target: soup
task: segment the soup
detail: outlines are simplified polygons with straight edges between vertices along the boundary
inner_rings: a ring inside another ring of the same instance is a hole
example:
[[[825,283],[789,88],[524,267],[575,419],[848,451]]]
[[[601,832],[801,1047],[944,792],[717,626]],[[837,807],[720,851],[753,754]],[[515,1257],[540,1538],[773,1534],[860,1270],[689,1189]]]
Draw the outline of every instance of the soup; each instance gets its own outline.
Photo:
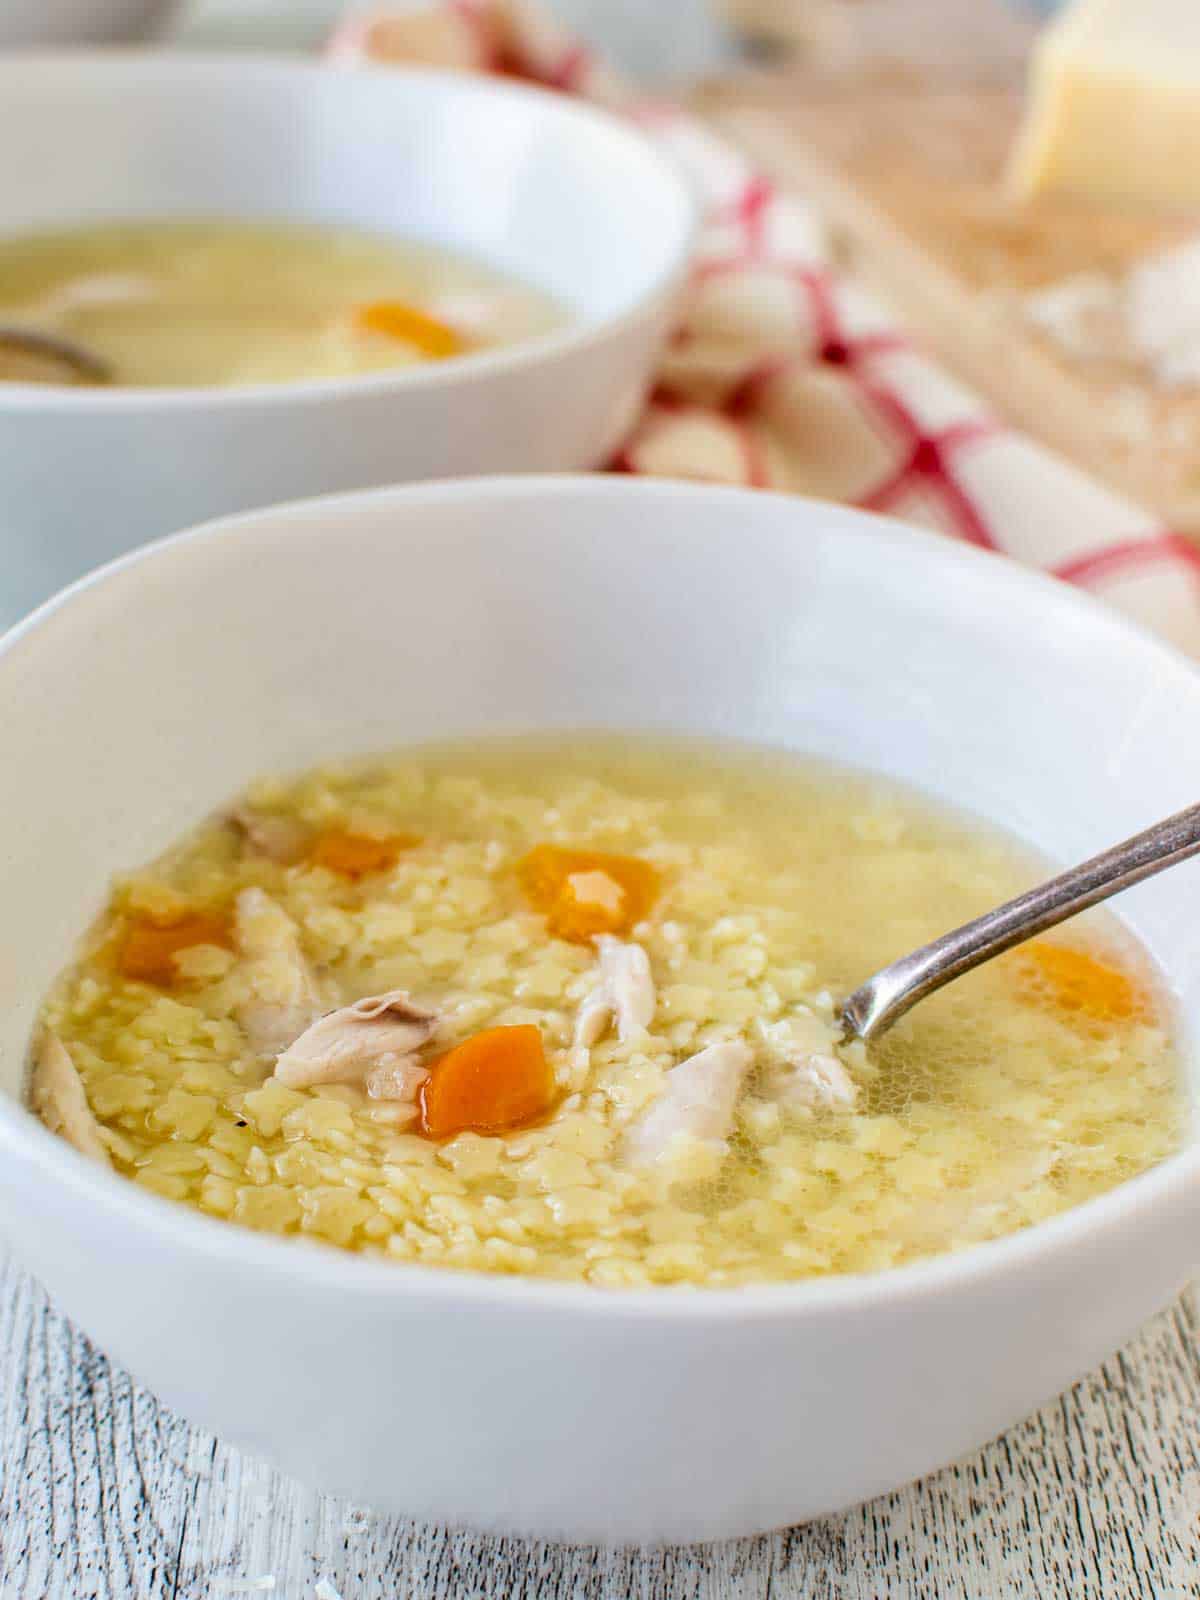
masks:
[[[454,253],[401,239],[339,227],[222,221],[87,226],[0,238],[0,326],[73,341],[106,365],[115,384],[127,386],[228,386],[352,376],[438,360],[539,335],[566,322],[565,309],[545,293]],[[0,378],[36,378],[28,353],[0,348]]]
[[[1010,1233],[1104,1192],[1178,1149],[1188,1113],[1166,999],[1146,959],[1108,919],[1096,916],[980,969],[924,1003],[871,1051],[838,1043],[837,999],[884,962],[1025,887],[1039,871],[1004,838],[884,782],[708,743],[655,746],[590,738],[446,747],[261,783],[151,866],[126,877],[45,1006],[31,1094],[49,1125],[147,1190],[239,1224],[399,1261],[611,1285],[731,1285],[888,1268]]]

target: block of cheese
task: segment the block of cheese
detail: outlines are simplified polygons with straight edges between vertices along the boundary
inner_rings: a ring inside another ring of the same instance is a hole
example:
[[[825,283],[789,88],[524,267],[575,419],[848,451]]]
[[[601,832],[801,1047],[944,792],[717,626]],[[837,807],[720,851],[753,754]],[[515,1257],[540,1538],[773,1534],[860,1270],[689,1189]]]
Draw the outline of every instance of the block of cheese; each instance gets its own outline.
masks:
[[[793,185],[822,212],[840,262],[888,299],[906,325],[1009,420],[1163,516],[1175,529],[1200,534],[1200,248],[1196,219],[1054,196],[1019,204],[1003,184],[1004,169],[1021,112],[1019,69],[969,81],[921,70],[821,75],[798,71],[733,77],[697,91],[695,107],[781,182]]]
[[[1043,32],[1034,53],[1025,121],[1010,167],[1010,179],[1017,194],[1070,193],[1158,208],[1200,211],[1200,0],[1074,0],[1074,4]]]

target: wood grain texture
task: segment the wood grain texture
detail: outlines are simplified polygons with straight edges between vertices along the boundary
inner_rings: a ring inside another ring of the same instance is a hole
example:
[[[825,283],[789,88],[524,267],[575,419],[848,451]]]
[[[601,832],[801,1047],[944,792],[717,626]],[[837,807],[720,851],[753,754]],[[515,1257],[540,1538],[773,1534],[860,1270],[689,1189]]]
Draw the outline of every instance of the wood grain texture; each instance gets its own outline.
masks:
[[[1194,1292],[1147,1327],[1134,1343],[1064,1397],[958,1467],[843,1515],[770,1537],[688,1549],[602,1550],[469,1535],[381,1516],[312,1492],[218,1442],[161,1408],[73,1329],[26,1276],[7,1263],[0,1272],[0,1600],[233,1600],[560,1600],[976,1600],[1187,1600],[1200,1595],[1200,1309]]]

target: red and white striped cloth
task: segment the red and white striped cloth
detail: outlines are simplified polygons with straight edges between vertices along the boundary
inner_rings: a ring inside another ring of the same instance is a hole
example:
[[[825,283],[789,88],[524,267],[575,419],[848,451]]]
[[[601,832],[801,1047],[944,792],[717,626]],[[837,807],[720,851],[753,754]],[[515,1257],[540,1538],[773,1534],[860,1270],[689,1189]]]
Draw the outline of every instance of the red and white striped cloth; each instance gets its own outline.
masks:
[[[1011,556],[1087,589],[1200,657],[1200,549],[1042,447],[997,423],[975,396],[922,354],[875,301],[830,266],[820,222],[799,197],[780,193],[734,151],[677,108],[637,100],[607,69],[525,0],[453,0],[436,8],[372,13],[353,19],[332,41],[333,60],[418,61],[514,76],[598,100],[638,122],[686,171],[707,209],[689,301],[642,416],[611,466],[614,470],[766,487],[835,499],[894,516]]]

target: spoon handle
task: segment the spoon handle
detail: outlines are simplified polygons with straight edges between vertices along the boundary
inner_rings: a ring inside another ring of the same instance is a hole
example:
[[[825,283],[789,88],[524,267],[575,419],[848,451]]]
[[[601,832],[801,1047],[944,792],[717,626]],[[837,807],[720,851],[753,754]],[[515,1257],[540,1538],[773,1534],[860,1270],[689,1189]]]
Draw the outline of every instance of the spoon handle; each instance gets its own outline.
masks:
[[[0,325],[0,380],[104,385],[112,381],[113,374],[108,364],[86,347],[51,333],[24,327]],[[4,371],[6,353],[20,363],[17,371],[10,374]]]
[[[840,1014],[846,1037],[869,1041],[887,1029],[920,1000],[962,974],[1130,886],[1200,852],[1200,805],[1194,805],[958,928],[881,969],[847,999]]]

